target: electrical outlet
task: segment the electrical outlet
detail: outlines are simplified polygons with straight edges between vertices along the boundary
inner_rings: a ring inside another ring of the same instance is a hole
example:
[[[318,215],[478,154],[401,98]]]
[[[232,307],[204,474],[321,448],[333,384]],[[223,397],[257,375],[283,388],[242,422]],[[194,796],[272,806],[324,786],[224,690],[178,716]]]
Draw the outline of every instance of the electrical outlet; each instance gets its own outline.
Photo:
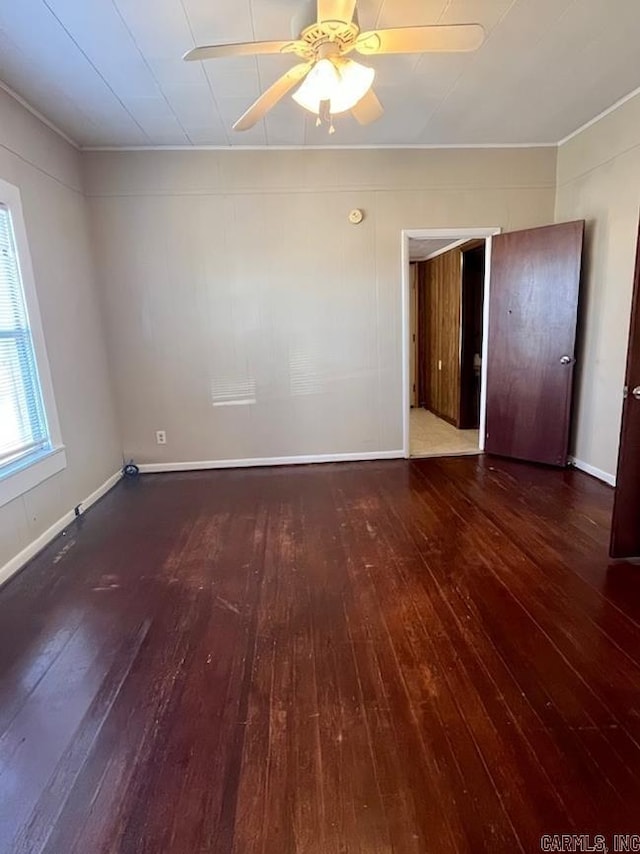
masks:
[[[158,445],[166,445],[167,441],[166,431],[162,430],[158,430],[156,433],[156,440]]]

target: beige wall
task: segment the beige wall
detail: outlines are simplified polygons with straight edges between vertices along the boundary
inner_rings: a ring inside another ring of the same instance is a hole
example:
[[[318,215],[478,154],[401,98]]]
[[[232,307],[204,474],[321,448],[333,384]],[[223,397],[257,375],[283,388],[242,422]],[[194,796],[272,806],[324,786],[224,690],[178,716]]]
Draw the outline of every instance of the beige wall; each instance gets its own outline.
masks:
[[[275,458],[293,456],[394,451],[402,447],[401,385],[401,232],[402,228],[495,226],[511,229],[553,222],[556,157],[554,148],[496,150],[428,150],[220,152],[97,152],[84,155],[84,166],[111,362],[126,454],[143,463]],[[348,223],[348,211],[357,207],[365,210],[366,220],[358,227]],[[226,395],[247,405],[213,406]],[[167,430],[167,446],[156,445],[155,430]]]
[[[122,445],[115,421],[102,328],[103,321],[125,452],[142,463],[157,463],[393,452],[402,447],[400,233],[403,228],[493,226],[514,229],[547,223],[556,220],[587,219],[587,267],[575,442],[575,457],[608,474],[615,471],[639,200],[640,172],[640,97],[631,101],[561,147],[556,158],[555,149],[88,153],[81,155],[0,90],[0,177],[20,187],[68,464],[66,470],[0,510],[0,567],[108,478],[120,466]],[[354,228],[346,219],[353,207],[365,209],[365,223]],[[155,444],[157,429],[167,430],[167,446]],[[87,227],[93,231],[93,259]]]
[[[556,216],[558,220],[585,219],[587,223],[582,339],[579,354],[576,431],[574,441],[576,458],[610,475],[614,475],[616,470],[636,243],[640,202],[640,97],[636,97],[560,147],[558,155],[558,178]]]
[[[95,290],[93,263],[90,251],[78,153],[56,134],[43,125],[5,92],[0,89],[0,177],[20,188],[44,332],[67,459],[67,468],[19,498],[0,508],[0,568],[98,487],[121,466],[120,442],[115,423],[99,310]]]
[[[513,229],[578,218],[587,219],[586,288],[578,383],[575,456],[603,473],[615,472],[640,190],[640,98],[635,98],[561,147],[555,149],[214,152],[95,152],[82,155],[0,90],[0,176],[21,189],[43,323],[68,463],[67,469],[0,510],[0,567],[119,469],[122,450],[142,463],[273,458],[329,454],[394,452],[402,446],[400,235],[402,228],[496,226]],[[346,219],[353,207],[365,209],[365,223],[354,228]],[[167,446],[155,444],[157,429],[167,430]],[[122,419],[122,441],[116,424],[115,409]],[[114,384],[115,408],[111,394],[108,362]]]

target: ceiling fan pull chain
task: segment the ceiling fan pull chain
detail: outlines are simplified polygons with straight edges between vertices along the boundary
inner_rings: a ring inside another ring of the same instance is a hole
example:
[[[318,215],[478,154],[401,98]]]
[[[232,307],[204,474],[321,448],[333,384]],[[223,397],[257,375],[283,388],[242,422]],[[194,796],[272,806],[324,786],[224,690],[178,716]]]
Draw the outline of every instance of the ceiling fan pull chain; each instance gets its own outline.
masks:
[[[324,123],[329,124],[329,133],[332,134],[336,132],[333,124],[333,119],[331,109],[331,100],[322,100],[319,105],[318,116],[316,123],[317,128]]]

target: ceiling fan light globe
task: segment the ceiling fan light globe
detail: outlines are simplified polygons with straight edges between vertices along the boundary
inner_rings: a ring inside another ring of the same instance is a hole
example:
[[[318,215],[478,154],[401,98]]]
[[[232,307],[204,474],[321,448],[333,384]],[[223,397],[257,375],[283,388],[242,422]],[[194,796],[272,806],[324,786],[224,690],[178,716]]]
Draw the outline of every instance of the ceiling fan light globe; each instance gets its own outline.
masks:
[[[339,114],[351,110],[369,91],[374,83],[375,75],[375,69],[361,64],[352,60],[345,60],[340,63],[339,69],[341,80],[339,88],[331,100],[332,114]]]
[[[333,116],[350,111],[369,91],[375,78],[375,70],[352,60],[341,60],[338,66],[326,58],[319,61],[292,97],[301,106],[317,116],[320,112],[320,104],[324,101],[329,101],[331,106],[330,111]],[[330,72],[326,66],[330,66]]]
[[[340,75],[334,64],[329,59],[321,59],[315,65],[296,92],[291,96],[298,104],[311,112],[318,113],[320,101],[331,101],[341,82]]]

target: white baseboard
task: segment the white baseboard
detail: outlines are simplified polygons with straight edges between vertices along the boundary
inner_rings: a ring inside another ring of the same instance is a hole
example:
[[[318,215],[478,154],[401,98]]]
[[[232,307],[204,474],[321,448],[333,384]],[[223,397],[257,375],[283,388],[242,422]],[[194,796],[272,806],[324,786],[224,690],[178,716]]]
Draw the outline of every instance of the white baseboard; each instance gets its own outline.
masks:
[[[403,449],[394,451],[360,452],[338,454],[280,457],[226,460],[191,461],[170,463],[139,464],[139,469],[142,474],[149,473],[163,473],[218,469],[298,465],[343,462],[372,461],[404,458]]]
[[[71,510],[58,520],[25,548],[0,568],[0,586],[21,569],[53,539],[65,529],[75,518],[75,511]],[[89,496],[80,503],[83,513],[87,510],[109,491],[122,478],[122,473],[118,472],[112,476]]]
[[[572,457],[569,462],[574,467],[604,482],[613,487],[616,487],[616,476],[608,473],[585,462]]]

